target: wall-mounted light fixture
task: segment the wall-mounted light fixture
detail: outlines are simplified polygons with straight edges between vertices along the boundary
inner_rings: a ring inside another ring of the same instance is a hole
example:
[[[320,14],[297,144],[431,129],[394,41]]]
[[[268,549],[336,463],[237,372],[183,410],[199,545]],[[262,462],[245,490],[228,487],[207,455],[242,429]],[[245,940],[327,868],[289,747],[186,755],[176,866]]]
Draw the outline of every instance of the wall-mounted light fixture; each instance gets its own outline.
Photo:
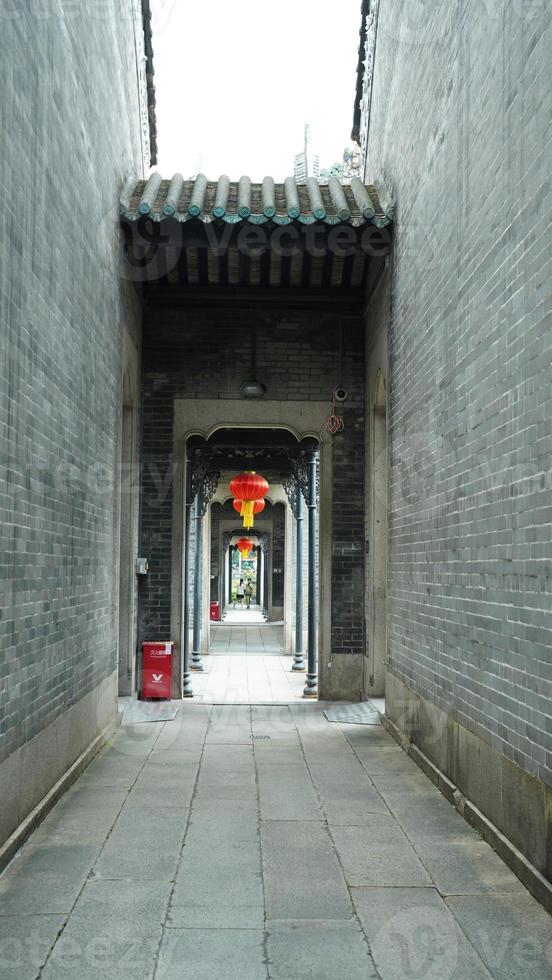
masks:
[[[264,384],[255,380],[249,380],[243,382],[240,386],[240,391],[243,397],[250,398],[260,398],[265,394],[266,388]]]
[[[243,381],[240,387],[240,392],[243,397],[248,398],[259,398],[263,397],[266,391],[266,387],[263,383],[256,380],[256,328],[252,324],[251,331],[251,354],[249,378]]]

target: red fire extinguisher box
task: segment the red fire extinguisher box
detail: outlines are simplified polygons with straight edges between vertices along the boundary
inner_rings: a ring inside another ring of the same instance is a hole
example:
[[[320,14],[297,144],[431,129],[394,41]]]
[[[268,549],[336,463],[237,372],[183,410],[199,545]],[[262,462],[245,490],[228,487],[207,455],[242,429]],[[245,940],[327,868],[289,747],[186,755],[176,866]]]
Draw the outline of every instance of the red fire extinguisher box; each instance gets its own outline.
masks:
[[[171,700],[171,687],[173,642],[142,642],[142,668],[141,701],[150,698]]]
[[[216,622],[220,621],[220,605],[218,601],[210,601],[210,620]]]

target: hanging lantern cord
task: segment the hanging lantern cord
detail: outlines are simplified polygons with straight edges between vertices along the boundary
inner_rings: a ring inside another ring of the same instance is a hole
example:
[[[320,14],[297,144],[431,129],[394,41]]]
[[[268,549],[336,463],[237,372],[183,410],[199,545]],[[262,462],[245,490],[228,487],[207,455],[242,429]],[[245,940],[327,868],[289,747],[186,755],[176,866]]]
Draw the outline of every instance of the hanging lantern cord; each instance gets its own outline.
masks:
[[[332,402],[332,412],[325,421],[325,426],[330,434],[334,435],[344,430],[345,425],[343,417],[337,414],[336,409],[336,404],[335,393]]]

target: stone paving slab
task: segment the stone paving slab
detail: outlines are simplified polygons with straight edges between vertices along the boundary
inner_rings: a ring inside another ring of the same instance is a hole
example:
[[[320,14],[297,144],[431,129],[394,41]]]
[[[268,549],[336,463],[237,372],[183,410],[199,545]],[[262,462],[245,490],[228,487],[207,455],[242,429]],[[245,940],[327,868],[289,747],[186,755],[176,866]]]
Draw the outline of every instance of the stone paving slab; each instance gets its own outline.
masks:
[[[143,765],[143,758],[126,755],[111,748],[94,759],[87,768],[83,778],[89,783],[95,786],[120,786],[126,788],[130,788],[137,778]]]
[[[113,829],[94,868],[96,875],[111,878],[146,879],[156,881],[172,881],[174,877],[186,828],[188,812],[187,808],[158,809],[155,813],[157,820],[153,820],[151,811],[145,814],[142,810],[129,811],[125,808]]]
[[[250,776],[238,775],[234,778],[231,773],[226,773],[219,779],[214,778],[209,781],[200,777],[197,788],[196,796],[197,800],[206,800],[221,801],[232,800],[257,801],[257,788],[253,774]]]
[[[49,914],[10,916],[0,916],[0,980],[29,980],[37,976],[66,920],[64,916]]]
[[[95,867],[95,876],[110,879],[146,880],[157,882],[171,882],[175,875],[184,829],[182,827],[179,833],[169,832],[163,829],[163,839],[159,840],[150,830],[145,833],[135,834],[129,840],[125,833],[113,833]]]
[[[167,773],[165,769],[157,765],[144,767],[129,794],[128,804],[144,808],[161,806],[169,808],[173,807],[178,808],[189,806],[194,791],[198,770],[198,765],[188,763],[179,766],[177,771]]]
[[[242,650],[229,653],[218,644],[203,660],[205,672],[193,674],[192,681],[195,699],[206,704],[245,702],[249,705],[269,703],[287,703],[293,700],[300,702],[303,697],[304,673],[292,672],[290,656],[283,656],[278,648],[253,645],[253,649],[249,649],[245,633],[243,639],[236,638],[236,643]]]
[[[315,791],[309,778],[308,771],[304,763],[294,765],[274,766],[258,766],[258,785],[262,820],[311,820],[319,821],[323,818]]]
[[[75,793],[69,792],[60,801],[40,825],[31,838],[31,842],[60,840],[67,846],[76,843],[92,845],[100,845],[104,841],[127,798],[127,792],[116,788],[100,789],[99,796],[87,792],[81,794],[80,789]]]
[[[170,825],[180,823],[185,828],[189,811],[188,807],[166,808],[160,800],[156,806],[144,807],[140,805],[132,805],[130,796],[128,799],[113,824],[112,833],[118,832],[123,833],[130,839],[136,834],[151,832],[156,828],[162,827],[166,819]]]
[[[491,975],[453,917],[445,902],[434,888],[352,888],[351,896],[369,943],[372,957],[382,980],[469,980],[490,980]]]
[[[548,980],[552,975],[552,919],[524,889],[518,894],[457,897],[447,899],[447,904],[492,976],[505,980]]]
[[[338,728],[343,736],[355,751],[359,747],[365,746],[371,748],[378,746],[397,747],[397,743],[385,729],[384,727],[370,726],[370,727],[348,724],[339,724]]]
[[[355,751],[366,772],[370,775],[378,775],[394,773],[409,775],[415,771],[416,765],[401,748],[384,745],[378,748],[359,746],[355,747]]]
[[[251,730],[236,725],[232,726],[226,726],[222,725],[209,731],[206,742],[209,746],[213,744],[230,745],[228,744],[245,745],[251,745]]]
[[[257,801],[231,800],[224,800],[198,799],[196,796],[191,813],[187,839],[195,834],[201,835],[211,833],[221,837],[232,837],[236,839],[253,839],[258,840],[258,810]]]
[[[154,882],[98,880],[87,882],[64,930],[57,942],[42,973],[44,980],[126,980],[151,980],[161,936],[161,928],[165,915],[171,886]]]
[[[388,800],[389,806],[395,817],[409,838],[414,842],[424,843],[429,847],[433,842],[472,843],[481,842],[481,838],[477,833],[462,817],[458,812],[441,794],[436,798],[429,798],[421,803],[413,802],[409,804],[407,798],[401,798],[398,803]]]
[[[210,906],[178,906],[170,906],[165,928],[212,929],[250,929],[263,931],[265,927],[265,919],[264,906],[220,907],[214,908]]]
[[[182,853],[182,871],[183,875],[191,870],[200,871],[211,863],[219,869],[253,872],[260,873],[261,869],[259,849],[253,847],[250,839],[243,840],[230,837],[223,837],[219,835],[199,833],[193,837],[188,833]]]
[[[410,843],[392,817],[373,814],[371,820],[364,826],[346,827],[332,827],[331,833],[349,886],[365,885],[395,887],[423,887],[432,883],[430,876]]]
[[[19,875],[8,869],[0,879],[0,916],[30,916],[46,912],[53,914],[69,914],[83,886],[86,876],[38,873],[34,875]]]
[[[211,707],[209,719],[209,731],[221,726],[232,726],[237,725],[251,729],[251,719],[252,709],[250,704],[244,704],[222,703]]]
[[[170,929],[165,931],[160,952],[156,980],[267,980],[268,975],[265,959],[263,930],[214,929],[190,929]]]
[[[364,799],[348,800],[341,803],[336,799],[323,804],[322,811],[327,822],[330,827],[349,826],[363,826],[369,824],[371,815],[375,813],[387,814],[388,810],[376,791],[372,793],[366,793]]]
[[[212,805],[214,801],[208,800],[196,802],[191,814],[186,837],[186,846],[194,841],[203,841],[215,844],[219,841],[223,842],[229,840],[236,842],[244,841],[250,843],[254,841],[258,841],[259,833],[257,812],[253,812],[252,806],[241,801],[215,801],[220,808],[213,816],[203,816],[200,807],[201,803]],[[242,804],[242,809],[238,811],[235,809],[225,812],[227,803]]]
[[[61,877],[68,877],[85,878],[97,858],[100,849],[98,845],[68,842],[58,837],[53,839],[43,836],[33,837],[27,844],[15,857],[6,871],[6,875],[19,877],[55,874]]]
[[[331,767],[318,763],[314,765],[309,762],[309,770],[311,778],[324,807],[333,804],[337,806],[342,805],[344,810],[350,805],[357,805],[359,809],[368,812],[389,812],[386,804],[361,766],[353,760],[347,760]]]
[[[139,725],[137,726],[127,726],[123,728],[118,728],[116,732],[112,735],[108,743],[108,747],[111,751],[130,758],[144,758],[149,755],[156,745],[161,733],[159,726],[151,731],[147,726]]]
[[[261,825],[261,840],[267,917],[274,919],[350,919],[352,910],[347,888],[327,829],[323,823],[294,821],[276,822],[263,821]]]
[[[427,800],[443,802],[443,796],[428,778],[416,767],[409,773],[391,772],[371,775],[372,781],[387,803],[394,808],[409,808],[414,805],[420,804]]]
[[[209,743],[205,745],[202,758],[202,774],[212,766],[222,769],[240,767],[240,766],[251,767],[254,763],[252,738],[249,738],[247,744],[227,745],[223,747]]]
[[[417,843],[415,847],[419,856],[442,895],[475,895],[488,892],[505,893],[517,892],[525,894],[526,890],[519,880],[492,849],[480,839],[460,843],[456,842],[438,843],[434,840],[430,843]]]
[[[271,739],[266,741],[255,741],[255,756],[258,766],[265,769],[275,767],[282,769],[288,766],[292,767],[304,765],[304,759],[300,744],[295,745],[290,745],[280,744],[276,739],[271,737]]]
[[[171,903],[173,909],[179,906],[193,907],[206,906],[214,909],[229,907],[237,908],[252,907],[263,908],[263,893],[261,873],[248,871],[241,868],[218,867],[213,863],[208,865],[204,863],[200,866],[182,866],[178,875]]]
[[[356,921],[309,921],[302,920],[288,921],[268,920],[266,924],[268,961],[271,980],[339,980],[370,980],[377,977],[364,935]]]
[[[168,766],[173,766],[177,771],[181,766],[194,765],[198,766],[201,759],[203,747],[202,743],[197,743],[196,746],[189,744],[185,747],[180,747],[179,743],[167,749],[162,749],[155,748],[148,758],[148,766],[161,766],[166,770]]]

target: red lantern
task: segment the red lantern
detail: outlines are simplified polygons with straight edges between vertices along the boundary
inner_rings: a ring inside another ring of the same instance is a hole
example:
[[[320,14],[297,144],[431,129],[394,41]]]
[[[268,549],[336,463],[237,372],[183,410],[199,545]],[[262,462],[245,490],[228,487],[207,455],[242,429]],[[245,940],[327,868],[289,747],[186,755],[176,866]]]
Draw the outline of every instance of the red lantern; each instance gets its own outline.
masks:
[[[253,526],[254,507],[255,502],[263,499],[269,491],[269,485],[265,478],[253,471],[248,471],[241,474],[230,482],[230,492],[235,499],[242,501],[241,513],[244,523],[244,527],[248,528]]]
[[[257,515],[265,509],[265,500],[258,500],[254,501],[253,514]],[[243,501],[236,498],[233,502],[233,506],[237,513],[242,514]],[[253,516],[249,519],[244,517],[244,527],[248,529],[253,526]]]
[[[241,538],[237,541],[236,545],[242,556],[245,560],[248,557],[249,553],[254,547],[254,543],[251,539],[247,538]]]

